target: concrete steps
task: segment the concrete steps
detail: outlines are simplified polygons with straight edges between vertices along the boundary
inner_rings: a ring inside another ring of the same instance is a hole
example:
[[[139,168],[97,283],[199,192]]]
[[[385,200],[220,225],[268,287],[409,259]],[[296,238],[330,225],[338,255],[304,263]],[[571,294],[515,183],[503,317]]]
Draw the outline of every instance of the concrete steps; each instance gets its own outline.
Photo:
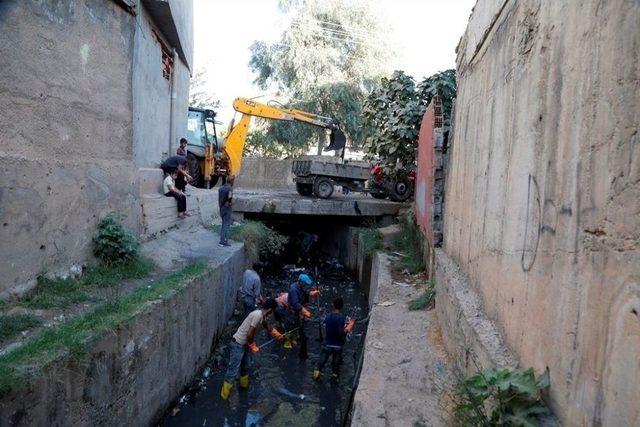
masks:
[[[175,199],[159,194],[155,195],[142,195],[141,202],[143,218],[143,236],[150,236],[169,229],[178,225],[192,225],[200,222],[200,212],[198,206],[193,197],[187,197],[187,212],[192,216],[182,219],[177,218],[177,203]]]

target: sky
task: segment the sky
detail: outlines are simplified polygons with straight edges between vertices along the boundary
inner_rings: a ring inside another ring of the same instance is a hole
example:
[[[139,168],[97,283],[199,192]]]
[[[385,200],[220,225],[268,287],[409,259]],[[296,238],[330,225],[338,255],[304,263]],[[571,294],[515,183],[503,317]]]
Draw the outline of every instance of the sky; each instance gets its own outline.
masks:
[[[264,94],[264,102],[273,98],[253,85],[254,78],[249,67],[249,46],[256,40],[272,43],[278,40],[287,23],[286,19],[278,8],[278,0],[194,0],[194,72],[204,66],[207,70],[208,89],[212,91],[220,101],[217,118],[226,125],[234,114],[231,104],[233,99],[240,96],[249,98]],[[373,9],[390,28],[390,44],[395,51],[391,65],[393,69],[403,70],[418,80],[442,70],[455,67],[455,49],[466,27],[475,0],[370,0]]]

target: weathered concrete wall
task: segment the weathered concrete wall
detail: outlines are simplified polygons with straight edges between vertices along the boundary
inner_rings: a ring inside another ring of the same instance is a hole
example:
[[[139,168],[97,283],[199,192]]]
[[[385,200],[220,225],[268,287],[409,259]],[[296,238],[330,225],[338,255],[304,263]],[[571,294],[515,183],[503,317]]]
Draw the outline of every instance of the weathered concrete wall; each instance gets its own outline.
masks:
[[[163,76],[162,55],[161,45],[153,35],[152,30],[161,37],[166,46],[172,47],[170,40],[164,36],[170,29],[158,25],[167,23],[155,22],[154,18],[140,2],[137,7],[139,12],[136,18],[139,28],[135,33],[133,81],[132,85],[134,125],[133,131],[134,145],[134,159],[137,167],[158,167],[162,159],[175,153],[180,138],[186,135],[186,123],[190,74],[189,65],[184,63],[176,53],[174,57],[172,76],[168,79]],[[170,1],[173,21],[181,37],[180,43],[183,48],[188,48],[192,57],[193,27],[187,24],[192,18],[192,1],[188,0]]]
[[[284,189],[295,188],[291,171],[291,161],[256,157],[245,157],[242,164],[241,171],[235,182],[235,186],[239,188],[254,189]]]
[[[522,366],[551,367],[550,404],[565,425],[638,425],[640,421],[640,370],[637,365],[640,346],[640,149],[638,142],[640,75],[640,3],[630,0],[570,2],[534,1],[478,1],[458,51],[458,92],[452,155],[447,179],[444,250],[459,266],[481,298],[485,312],[501,328],[507,345],[517,353]]]
[[[0,3],[0,98],[0,239],[0,295],[32,281],[38,273],[61,271],[85,260],[88,253],[90,238],[99,217],[113,210],[124,213],[130,227],[137,229],[139,222],[139,209],[134,202],[137,186],[132,154],[131,60],[135,22],[130,15],[112,1],[88,0],[75,2],[7,0]]]
[[[92,426],[113,424],[140,426],[150,425],[161,416],[164,411],[207,360],[215,338],[223,329],[234,308],[236,295],[246,263],[243,247],[241,246],[222,260],[210,263],[208,271],[191,280],[179,291],[166,299],[150,302],[128,323],[107,334],[96,342],[85,362],[78,364],[52,367],[27,390],[21,388],[0,399],[0,426],[55,425]]]

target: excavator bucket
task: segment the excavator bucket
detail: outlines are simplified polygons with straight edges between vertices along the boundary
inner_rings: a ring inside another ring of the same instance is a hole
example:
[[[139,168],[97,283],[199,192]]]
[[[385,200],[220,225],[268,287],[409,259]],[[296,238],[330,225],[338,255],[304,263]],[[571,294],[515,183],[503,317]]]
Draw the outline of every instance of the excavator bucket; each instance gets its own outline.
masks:
[[[339,129],[335,129],[331,131],[330,140],[330,144],[323,150],[327,151],[336,150],[340,150],[344,148],[346,144],[346,137],[344,133]]]

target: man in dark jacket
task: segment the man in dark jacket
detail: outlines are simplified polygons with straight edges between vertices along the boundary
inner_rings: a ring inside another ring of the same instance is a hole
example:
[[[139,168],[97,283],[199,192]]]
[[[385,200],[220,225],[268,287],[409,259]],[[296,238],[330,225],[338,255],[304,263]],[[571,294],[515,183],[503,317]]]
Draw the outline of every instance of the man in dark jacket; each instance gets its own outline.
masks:
[[[219,206],[222,223],[220,234],[220,246],[230,246],[229,241],[228,243],[229,231],[232,220],[232,212],[233,190],[234,176],[229,176],[223,186],[219,188]]]
[[[311,296],[316,296],[320,293],[315,290],[311,290],[313,283],[313,279],[307,274],[302,274],[298,275],[298,280],[290,286],[287,298],[287,304],[289,312],[287,326],[287,330],[297,329],[297,333],[300,340],[300,358],[307,359],[307,339],[304,328],[304,323],[305,319],[311,319],[311,313],[307,310],[305,306],[309,301]],[[285,339],[284,347],[290,349],[293,345],[292,341],[293,337],[289,334]]]
[[[313,371],[312,376],[314,379],[318,379],[324,366],[330,357],[332,357],[332,369],[333,375],[338,376],[339,367],[342,363],[342,349],[345,343],[347,334],[351,332],[355,324],[354,319],[347,322],[345,317],[342,313],[342,309],[344,304],[342,298],[336,298],[333,302],[333,311],[325,317],[324,321],[325,327],[325,340],[317,369]]]

